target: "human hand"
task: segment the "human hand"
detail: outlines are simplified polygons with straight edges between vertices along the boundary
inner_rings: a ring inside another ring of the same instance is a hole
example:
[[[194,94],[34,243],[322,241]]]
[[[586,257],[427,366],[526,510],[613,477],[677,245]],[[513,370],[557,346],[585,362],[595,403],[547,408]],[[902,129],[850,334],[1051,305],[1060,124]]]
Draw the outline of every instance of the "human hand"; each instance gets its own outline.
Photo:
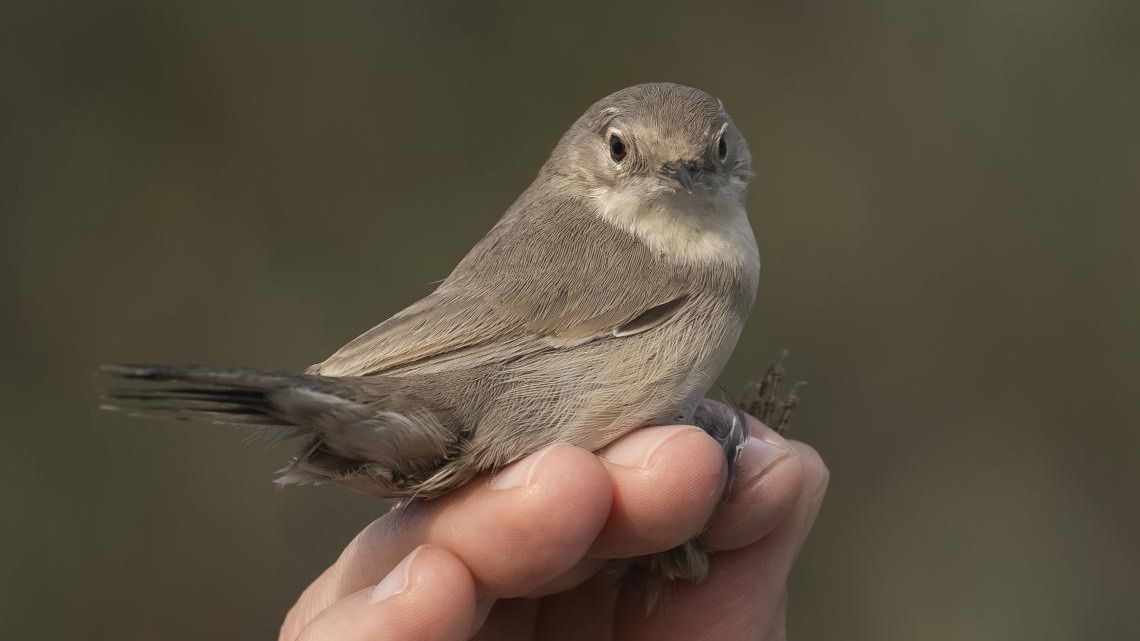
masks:
[[[722,448],[700,430],[686,425],[638,429],[597,454],[566,445],[554,445],[508,467],[489,479],[477,480],[439,500],[415,503],[373,521],[349,544],[338,560],[307,588],[285,618],[280,641],[487,640],[502,641],[596,639],[622,640],[783,639],[787,576],[819,510],[829,472],[812,447],[782,437],[750,417],[751,436],[741,458],[729,498],[721,502],[726,468]],[[628,572],[629,564],[615,561],[669,549],[699,534],[704,548],[713,551],[708,578],[700,584],[672,583],[656,609],[647,615],[642,573]]]

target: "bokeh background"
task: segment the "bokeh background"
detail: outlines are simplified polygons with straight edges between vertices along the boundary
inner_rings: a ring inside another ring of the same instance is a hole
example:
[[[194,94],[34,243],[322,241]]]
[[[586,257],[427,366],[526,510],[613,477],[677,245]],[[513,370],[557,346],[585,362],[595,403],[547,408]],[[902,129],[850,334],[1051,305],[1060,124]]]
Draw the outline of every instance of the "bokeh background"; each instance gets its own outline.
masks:
[[[1140,474],[1138,224],[1140,209],[1140,4],[1128,0],[777,2],[576,3],[554,9],[523,3],[88,1],[6,1],[0,11],[0,206],[3,329],[0,636],[9,639],[270,639],[292,599],[381,508],[376,502],[326,487],[276,491],[269,479],[291,452],[242,446],[237,434],[207,425],[145,422],[97,412],[97,363],[121,361],[197,362],[300,369],[430,290],[524,188],[566,126],[592,101],[625,85],[656,79],[689,83],[721,96],[752,143],[758,176],[748,202],[764,260],[759,304],[722,382],[736,390],[785,346],[793,373],[810,381],[793,433],[818,447],[834,472],[829,497],[793,579],[789,629],[796,640],[1140,639]]]

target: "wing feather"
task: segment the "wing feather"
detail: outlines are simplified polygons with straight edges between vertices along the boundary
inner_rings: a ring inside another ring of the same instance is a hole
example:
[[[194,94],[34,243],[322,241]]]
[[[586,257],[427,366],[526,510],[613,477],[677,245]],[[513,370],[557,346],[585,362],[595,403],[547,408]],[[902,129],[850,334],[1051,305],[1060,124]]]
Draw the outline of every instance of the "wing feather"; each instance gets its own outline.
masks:
[[[582,201],[569,199],[536,199],[528,191],[457,266],[450,276],[431,294],[347,344],[325,361],[310,368],[310,372],[333,376],[384,374],[389,375],[416,374],[475,367],[543,350],[570,346],[597,339],[615,340],[630,333],[618,330],[648,314],[653,322],[640,331],[662,323],[684,306],[689,280],[679,275],[677,265],[653,254],[640,240],[594,215]]]

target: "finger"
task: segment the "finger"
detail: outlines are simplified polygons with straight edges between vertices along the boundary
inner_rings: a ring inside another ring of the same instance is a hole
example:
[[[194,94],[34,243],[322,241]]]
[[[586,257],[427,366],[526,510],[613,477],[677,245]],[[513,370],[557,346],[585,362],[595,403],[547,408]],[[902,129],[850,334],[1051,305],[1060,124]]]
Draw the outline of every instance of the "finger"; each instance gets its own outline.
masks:
[[[726,476],[726,465],[723,449],[701,429],[690,426],[670,426],[641,429],[625,436],[599,453],[613,483],[613,503],[606,523],[590,550],[590,556],[596,558],[622,558],[649,554],[670,549],[696,536],[707,524],[722,495]]]
[[[730,494],[717,509],[701,539],[703,546],[710,551],[729,550],[746,546],[762,538],[787,519],[805,483],[804,464],[797,451],[787,440],[757,420],[748,417],[750,433],[738,461]]]
[[[634,640],[649,639],[664,641],[700,638],[753,638],[769,640],[784,639],[783,628],[787,578],[793,563],[815,519],[827,485],[828,473],[817,453],[809,445],[791,443],[802,463],[804,472],[802,489],[786,520],[762,540],[740,549],[712,555],[708,579],[700,584],[674,583],[652,614],[645,616],[644,595],[636,586],[627,586],[619,599],[616,622],[617,638]]]
[[[589,580],[601,571],[605,569],[615,562],[610,560],[590,558],[584,558],[568,570],[552,578],[523,595],[524,598],[540,598],[574,589]]]
[[[580,560],[604,523],[611,504],[612,490],[607,473],[592,453],[566,445],[555,445],[513,464],[491,479],[479,479],[440,500],[410,504],[406,509],[387,514],[366,527],[346,549],[331,570],[317,580],[303,596],[312,602],[309,608],[319,608],[378,580],[403,556],[420,544],[427,543],[449,550],[467,565],[482,596],[507,597],[521,595],[565,572]]]
[[[613,502],[608,519],[586,558],[572,568],[524,595],[533,598],[567,591],[585,582],[610,563],[609,559],[641,556],[672,548],[694,537],[704,528],[722,496],[726,473],[724,450],[704,432],[692,426],[664,426],[638,430],[620,439],[599,454],[613,485]]]
[[[473,579],[462,561],[445,550],[425,545],[417,548],[393,569],[378,585],[360,590],[335,603],[302,628],[298,635],[283,627],[280,638],[301,641],[380,641],[412,639],[427,641],[460,641],[470,636],[475,612],[475,588]]]

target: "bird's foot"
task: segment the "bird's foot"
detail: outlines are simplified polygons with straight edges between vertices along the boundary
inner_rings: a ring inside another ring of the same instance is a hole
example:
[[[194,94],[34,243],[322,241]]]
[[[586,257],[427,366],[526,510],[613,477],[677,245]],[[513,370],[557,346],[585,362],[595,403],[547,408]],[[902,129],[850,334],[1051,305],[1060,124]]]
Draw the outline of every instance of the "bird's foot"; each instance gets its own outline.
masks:
[[[760,380],[749,383],[742,399],[738,405],[739,409],[755,417],[778,433],[783,434],[788,430],[793,412],[799,403],[799,390],[806,384],[803,380],[795,383],[784,393],[782,386],[786,373],[783,363],[788,355],[788,350],[782,350]]]

